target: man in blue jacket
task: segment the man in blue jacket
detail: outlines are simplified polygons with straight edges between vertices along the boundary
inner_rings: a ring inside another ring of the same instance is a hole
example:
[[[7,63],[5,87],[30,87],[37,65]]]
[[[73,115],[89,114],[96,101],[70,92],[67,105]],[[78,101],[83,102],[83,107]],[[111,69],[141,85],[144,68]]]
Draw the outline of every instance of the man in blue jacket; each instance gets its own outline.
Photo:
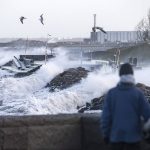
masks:
[[[150,106],[148,102],[141,91],[135,87],[135,80],[133,76],[133,70],[131,65],[127,63],[122,65],[119,71],[120,81],[116,87],[109,90],[106,97],[104,104],[104,107],[101,119],[102,132],[103,132],[105,142],[106,142],[110,141],[112,150],[140,150],[140,142],[142,139],[142,133],[141,118],[143,118],[146,122],[150,117]]]

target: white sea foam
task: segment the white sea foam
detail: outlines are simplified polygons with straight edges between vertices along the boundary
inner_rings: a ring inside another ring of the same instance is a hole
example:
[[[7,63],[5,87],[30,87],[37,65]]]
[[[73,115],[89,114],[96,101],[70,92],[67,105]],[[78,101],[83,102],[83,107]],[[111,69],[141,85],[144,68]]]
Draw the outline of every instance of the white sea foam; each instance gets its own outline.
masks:
[[[67,68],[79,66],[79,62],[69,61],[65,53],[62,49],[58,49],[57,53],[58,55],[57,57],[48,61],[47,64],[42,66],[38,71],[31,75],[23,78],[17,78],[9,77],[5,78],[1,77],[0,82],[0,98],[3,102],[2,106],[0,106],[0,115],[11,115],[42,114],[47,114],[68,113],[72,113],[77,112],[76,106],[83,106],[86,102],[90,102],[91,99],[98,97],[102,95],[106,92],[112,87],[116,85],[119,80],[117,73],[111,73],[107,74],[102,70],[98,72],[92,72],[84,79],[79,83],[67,89],[61,91],[53,92],[55,93],[50,93],[48,88],[45,88],[46,84],[54,77],[58,74],[62,72]],[[135,77],[137,82],[141,82],[145,84],[150,85],[150,81],[148,77],[150,72],[149,68],[144,68],[146,69],[140,70],[135,72]],[[8,54],[12,56],[14,55],[14,51],[10,51],[5,53],[3,49],[0,54],[3,54],[5,60],[8,56]],[[0,73],[1,76],[5,75],[6,72],[1,70]],[[15,50],[15,55],[21,53]]]
[[[0,65],[2,65],[9,61],[13,59],[14,56],[19,57],[20,54],[25,55],[25,54],[36,55],[38,54],[45,55],[45,47],[37,48],[31,48],[33,49],[29,48],[25,53],[25,48],[15,49],[16,48],[11,48],[11,49],[6,47],[4,48],[0,48]],[[48,55],[49,54],[51,53],[50,50],[47,50]]]

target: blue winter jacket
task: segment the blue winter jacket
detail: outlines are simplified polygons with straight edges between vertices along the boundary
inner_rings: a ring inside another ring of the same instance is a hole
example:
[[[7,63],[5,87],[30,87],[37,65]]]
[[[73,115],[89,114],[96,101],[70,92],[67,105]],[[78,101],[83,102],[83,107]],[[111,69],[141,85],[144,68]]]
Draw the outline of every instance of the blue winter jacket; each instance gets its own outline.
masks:
[[[107,94],[104,104],[104,107],[101,119],[101,123],[102,131],[105,137],[109,138],[111,142],[124,142],[131,143],[141,141],[142,135],[141,137],[142,129],[141,122],[141,118],[142,116],[146,122],[150,117],[150,106],[143,94],[140,90],[135,87],[135,85],[131,84],[119,83],[116,87],[111,89]]]

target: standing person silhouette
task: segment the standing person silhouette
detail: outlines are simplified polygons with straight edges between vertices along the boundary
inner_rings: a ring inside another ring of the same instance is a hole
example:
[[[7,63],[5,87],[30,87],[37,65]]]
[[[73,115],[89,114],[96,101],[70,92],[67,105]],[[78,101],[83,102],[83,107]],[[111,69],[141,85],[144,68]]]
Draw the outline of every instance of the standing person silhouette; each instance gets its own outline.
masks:
[[[141,118],[142,116],[145,122],[150,118],[150,106],[148,102],[143,94],[140,90],[136,88],[135,84],[135,80],[133,74],[134,74],[132,66],[128,63],[122,64],[119,71],[120,81],[117,86],[109,90],[106,97],[104,104],[104,107],[101,119],[101,125],[105,143],[110,143],[111,147],[112,150],[141,150],[140,146],[140,142],[142,139],[142,133]]]

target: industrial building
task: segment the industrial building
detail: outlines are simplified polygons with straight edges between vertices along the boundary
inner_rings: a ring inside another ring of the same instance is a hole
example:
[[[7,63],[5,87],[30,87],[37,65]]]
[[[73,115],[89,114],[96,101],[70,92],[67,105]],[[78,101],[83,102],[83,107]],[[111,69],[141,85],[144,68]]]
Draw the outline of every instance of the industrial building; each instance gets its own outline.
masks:
[[[125,42],[129,43],[132,42],[130,43],[135,42],[140,42],[141,40],[141,39],[138,34],[137,31],[107,31],[107,34],[102,33],[104,32],[98,31],[100,32],[91,32],[91,42],[103,43],[108,42],[106,43],[119,42],[123,42],[127,43]]]

